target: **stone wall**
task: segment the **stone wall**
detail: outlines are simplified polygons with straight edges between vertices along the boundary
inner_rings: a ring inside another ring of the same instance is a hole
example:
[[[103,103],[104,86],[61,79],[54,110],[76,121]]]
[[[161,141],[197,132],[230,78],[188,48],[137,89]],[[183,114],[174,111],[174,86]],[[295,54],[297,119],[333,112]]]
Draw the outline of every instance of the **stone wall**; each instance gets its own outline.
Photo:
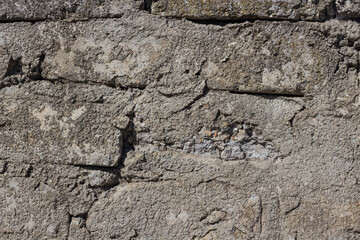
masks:
[[[259,239],[307,239],[360,240],[360,99],[359,94],[360,2],[356,0],[157,0],[0,0],[0,239],[119,239],[123,240],[182,239],[202,240]]]

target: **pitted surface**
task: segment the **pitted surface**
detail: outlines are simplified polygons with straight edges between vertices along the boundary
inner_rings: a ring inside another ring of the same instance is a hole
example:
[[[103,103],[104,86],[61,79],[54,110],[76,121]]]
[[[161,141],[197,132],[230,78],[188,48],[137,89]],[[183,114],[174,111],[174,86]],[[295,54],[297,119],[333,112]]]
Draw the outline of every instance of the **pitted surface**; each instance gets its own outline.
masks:
[[[359,173],[360,119],[359,68],[360,28],[356,1],[229,1],[178,1],[95,0],[45,1],[0,1],[0,239],[202,239],[360,239]]]

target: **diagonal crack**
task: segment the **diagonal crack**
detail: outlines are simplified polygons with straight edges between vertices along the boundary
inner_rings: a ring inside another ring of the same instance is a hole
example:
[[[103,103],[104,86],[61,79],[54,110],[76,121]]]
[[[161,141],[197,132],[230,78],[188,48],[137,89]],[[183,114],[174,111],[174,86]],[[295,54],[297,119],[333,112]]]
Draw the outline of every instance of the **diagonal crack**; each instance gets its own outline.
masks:
[[[207,88],[207,83],[205,82],[202,93],[194,98],[192,101],[182,108],[181,109],[174,112],[169,116],[172,116],[176,114],[185,110],[191,109],[192,106],[198,101],[203,98],[207,96],[207,95],[210,91],[208,87]]]

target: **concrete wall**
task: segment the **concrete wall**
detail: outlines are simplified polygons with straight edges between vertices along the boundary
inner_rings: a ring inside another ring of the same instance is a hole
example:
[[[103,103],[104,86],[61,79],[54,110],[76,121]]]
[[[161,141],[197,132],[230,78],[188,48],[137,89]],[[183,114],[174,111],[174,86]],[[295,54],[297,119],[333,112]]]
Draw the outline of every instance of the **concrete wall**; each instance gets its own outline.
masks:
[[[220,240],[241,239],[307,239],[360,240],[360,151],[360,105],[359,90],[360,2],[353,0],[320,0],[316,1],[288,0],[164,0],[154,1],[112,0],[0,0],[0,239],[137,239],[141,240],[164,239]]]

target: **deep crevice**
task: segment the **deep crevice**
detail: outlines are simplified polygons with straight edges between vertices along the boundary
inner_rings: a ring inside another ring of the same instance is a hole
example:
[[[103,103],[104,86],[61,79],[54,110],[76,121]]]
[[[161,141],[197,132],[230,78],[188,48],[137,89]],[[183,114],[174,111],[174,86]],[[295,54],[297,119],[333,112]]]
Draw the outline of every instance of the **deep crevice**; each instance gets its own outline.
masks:
[[[330,5],[329,8],[330,9],[326,9],[325,16],[328,20],[330,18],[334,18],[338,19],[339,17],[339,16],[336,5],[336,1],[334,0],[332,0]]]
[[[25,177],[31,177],[31,175],[33,171],[33,167],[34,166],[30,165],[25,174]]]
[[[124,130],[123,143],[122,155],[119,161],[118,168],[121,169],[125,167],[124,164],[124,162],[128,155],[130,151],[135,151],[136,139],[136,133],[134,123],[135,113],[133,112],[126,116],[128,116],[130,120],[128,127]]]
[[[37,22],[44,22],[47,20],[45,19],[30,19],[32,20],[28,19],[11,19],[7,20],[4,19],[0,20],[0,24],[5,23],[3,24],[12,23],[22,23],[24,22],[31,23],[31,25],[35,24]]]
[[[253,95],[258,96],[270,99],[275,99],[279,97],[285,97],[300,98],[305,97],[305,94],[301,93],[284,93],[260,92],[243,91],[239,91],[231,90],[228,92],[231,94],[236,94]]]
[[[21,57],[14,59],[12,56],[9,61],[8,67],[6,73],[5,72],[5,77],[11,77],[9,76],[19,75],[23,74],[22,67],[23,63],[22,65]]]
[[[99,171],[111,172],[118,167],[116,166],[96,166],[80,164],[59,164],[62,165],[66,165],[78,167],[86,170],[98,171],[101,170]],[[56,165],[58,164],[53,164]]]
[[[45,80],[42,74],[43,70],[42,65],[45,59],[45,55],[46,56],[44,52],[43,51],[39,57],[38,56],[38,61],[37,65],[31,68],[31,72],[29,74],[29,79],[34,80]]]
[[[4,168],[0,169],[0,174],[4,174],[7,170],[8,166],[7,162],[5,162],[3,163],[3,167]]]
[[[143,2],[140,6],[140,10],[144,10],[150,13],[151,13],[151,9],[152,3],[158,1],[156,0],[143,0]]]

